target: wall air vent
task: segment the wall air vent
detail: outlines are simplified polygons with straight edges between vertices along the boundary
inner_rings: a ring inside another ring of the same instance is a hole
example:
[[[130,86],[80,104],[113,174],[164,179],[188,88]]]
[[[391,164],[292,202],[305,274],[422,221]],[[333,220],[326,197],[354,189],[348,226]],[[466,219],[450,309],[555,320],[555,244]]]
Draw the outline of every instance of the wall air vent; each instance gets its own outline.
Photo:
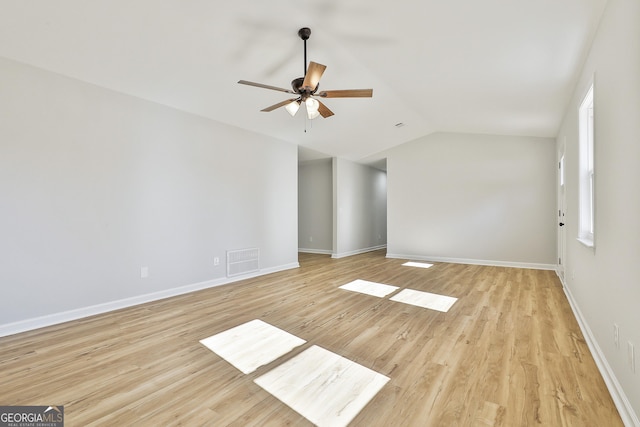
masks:
[[[259,271],[259,248],[246,248],[248,249],[232,250],[226,252],[227,260],[227,277],[230,277]]]

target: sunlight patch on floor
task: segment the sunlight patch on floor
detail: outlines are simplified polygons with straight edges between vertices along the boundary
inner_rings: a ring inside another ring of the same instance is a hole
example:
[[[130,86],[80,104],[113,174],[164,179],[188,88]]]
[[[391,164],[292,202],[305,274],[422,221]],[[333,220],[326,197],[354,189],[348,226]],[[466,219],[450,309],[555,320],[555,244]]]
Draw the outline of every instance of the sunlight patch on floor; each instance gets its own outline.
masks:
[[[341,427],[347,425],[379,391],[390,379],[370,369],[320,347],[314,345],[293,358],[258,378],[254,382],[313,423],[319,426]]]
[[[433,264],[426,263],[420,262],[416,262],[410,261],[403,264],[401,265],[406,266],[424,268],[429,268],[433,266]]]
[[[306,341],[278,328],[260,320],[256,319],[199,341],[201,343],[245,374],[249,374],[261,366],[268,364],[296,347],[306,343]]]
[[[457,300],[457,298],[420,291],[409,289],[404,289],[396,295],[389,299],[390,300],[429,309],[443,312],[447,312]]]
[[[357,292],[378,297],[384,297],[396,291],[400,287],[373,282],[358,279],[354,281],[341,286],[339,288],[350,291]]]

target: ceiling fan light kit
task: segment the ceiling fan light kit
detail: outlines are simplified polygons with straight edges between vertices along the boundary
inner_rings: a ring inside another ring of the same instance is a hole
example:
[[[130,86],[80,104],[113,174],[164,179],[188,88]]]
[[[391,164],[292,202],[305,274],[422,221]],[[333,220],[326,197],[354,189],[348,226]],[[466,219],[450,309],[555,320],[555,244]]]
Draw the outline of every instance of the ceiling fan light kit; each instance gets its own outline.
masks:
[[[301,101],[299,100],[295,100],[285,105],[285,108],[287,111],[292,117],[296,115],[297,112],[300,107]]]
[[[304,77],[294,79],[291,83],[291,90],[269,85],[242,80],[237,82],[241,84],[263,88],[298,95],[297,98],[289,99],[265,108],[260,111],[269,112],[279,108],[284,107],[291,116],[295,116],[301,105],[304,101],[308,119],[313,119],[319,116],[325,118],[335,115],[327,106],[314,97],[334,98],[372,97],[373,89],[355,89],[322,91],[318,93],[319,82],[327,66],[312,61],[307,65],[307,55],[306,42],[309,38],[311,34],[311,30],[305,26],[298,31],[298,36],[304,41]]]
[[[318,101],[311,97],[308,97],[305,102],[305,104],[307,111],[307,115],[309,119],[313,119],[317,117],[320,114],[318,110],[319,106],[319,101]]]

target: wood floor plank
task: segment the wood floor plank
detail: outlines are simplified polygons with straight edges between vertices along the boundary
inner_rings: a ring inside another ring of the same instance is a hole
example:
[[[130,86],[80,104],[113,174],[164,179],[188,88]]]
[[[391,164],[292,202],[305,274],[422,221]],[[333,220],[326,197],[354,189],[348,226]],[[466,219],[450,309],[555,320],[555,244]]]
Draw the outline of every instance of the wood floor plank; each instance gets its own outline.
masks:
[[[169,425],[306,426],[312,424],[252,381],[315,344],[391,378],[380,391],[351,422],[355,426],[584,426],[591,425],[622,426],[621,420],[553,271],[438,263],[427,269],[403,266],[404,260],[386,259],[382,250],[341,259],[332,259],[327,255],[300,254],[300,268],[267,275],[0,339],[0,403],[7,405],[64,405],[67,424],[91,426],[118,425]],[[200,340],[257,318],[299,337],[308,342],[246,376],[198,342]],[[338,287],[357,279],[378,283],[459,298],[447,313],[417,307],[377,297],[343,290]]]

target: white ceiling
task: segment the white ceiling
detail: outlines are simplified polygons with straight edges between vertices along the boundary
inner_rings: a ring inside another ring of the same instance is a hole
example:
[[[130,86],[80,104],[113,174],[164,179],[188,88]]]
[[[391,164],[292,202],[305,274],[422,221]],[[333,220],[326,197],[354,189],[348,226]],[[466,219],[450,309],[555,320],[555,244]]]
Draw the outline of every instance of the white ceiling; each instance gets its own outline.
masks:
[[[583,61],[607,0],[397,0],[390,2],[363,0],[258,0],[225,2],[197,0],[36,0],[32,1],[0,0],[0,56],[32,65],[300,145],[311,150],[356,161],[375,160],[380,151],[433,132],[445,131],[554,137]],[[303,43],[296,34],[303,25],[313,29],[308,44],[308,59],[328,66],[321,81],[321,89],[374,88],[372,99],[328,99],[323,102],[337,114],[327,119],[305,120],[302,111],[293,119],[282,108],[266,114],[258,110],[290,97],[284,93],[236,84],[242,79],[288,88],[292,79],[303,76]]]

